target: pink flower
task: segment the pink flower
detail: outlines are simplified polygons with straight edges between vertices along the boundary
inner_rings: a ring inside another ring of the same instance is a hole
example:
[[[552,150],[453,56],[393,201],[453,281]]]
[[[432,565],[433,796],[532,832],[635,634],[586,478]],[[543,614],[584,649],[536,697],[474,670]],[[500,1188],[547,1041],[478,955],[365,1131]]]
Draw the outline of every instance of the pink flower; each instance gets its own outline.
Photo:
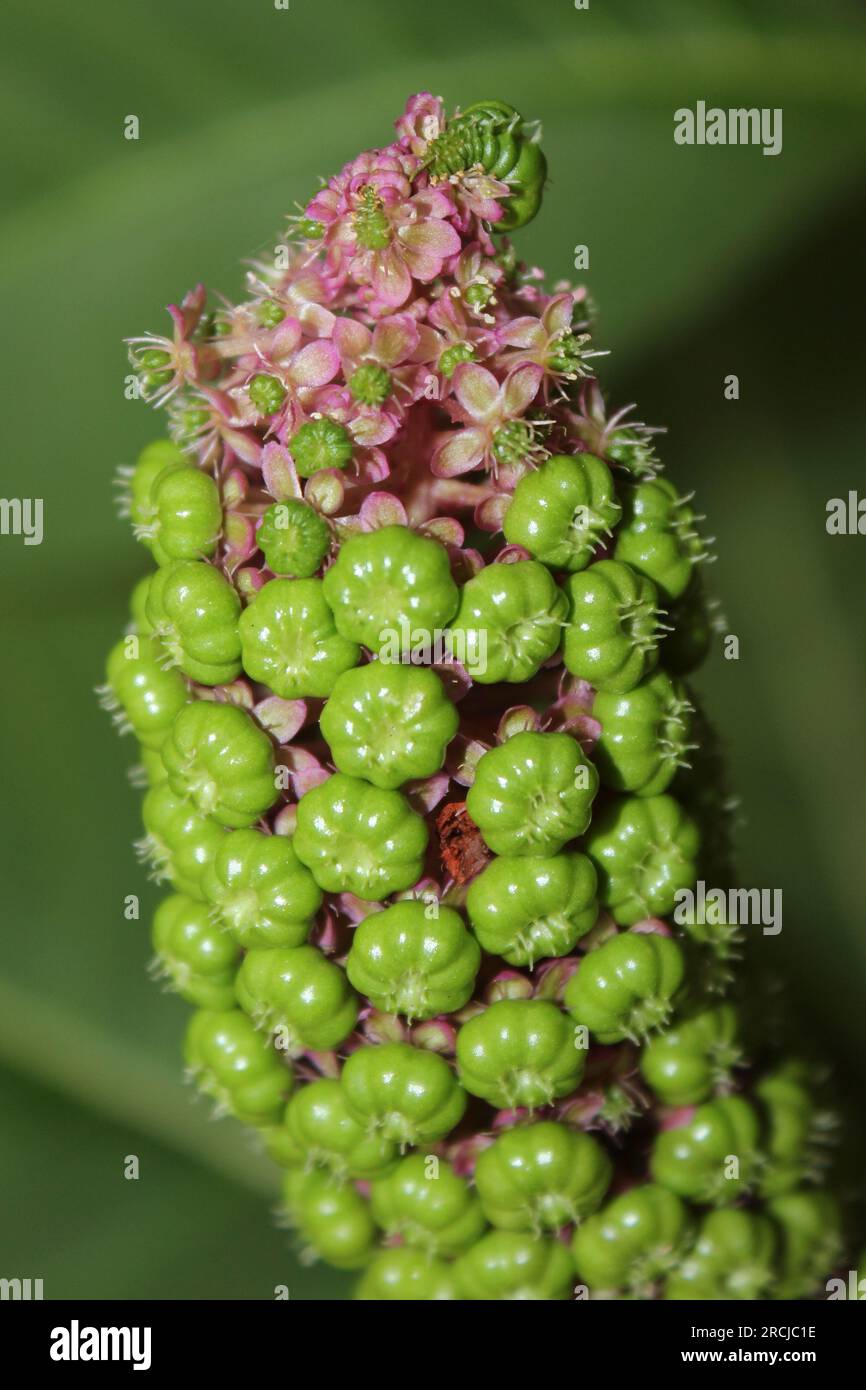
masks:
[[[583,352],[583,344],[589,340],[589,335],[573,335],[574,295],[571,291],[549,298],[540,316],[517,317],[495,331],[499,348],[512,349],[501,352],[501,361],[510,366],[531,362],[540,366],[544,373],[544,398],[548,397],[550,384],[563,380],[573,380],[582,375],[588,374],[581,364],[586,357],[594,355]]]
[[[495,437],[500,429],[523,416],[537,394],[543,373],[536,364],[526,363],[512,370],[501,384],[492,372],[475,363],[464,363],[457,368],[454,375],[454,392],[457,402],[448,402],[448,409],[452,417],[465,423],[463,429],[449,433],[436,445],[431,464],[435,476],[449,478],[483,467],[496,469],[494,450]]]
[[[207,292],[203,284],[199,284],[187,294],[179,306],[172,304],[167,307],[175,328],[172,338],[147,333],[128,340],[130,348],[130,361],[136,369],[145,373],[149,370],[141,358],[144,353],[155,351],[164,354],[166,359],[156,370],[160,374],[171,372],[171,379],[152,393],[143,394],[155,406],[163,406],[184,386],[197,384],[200,378],[201,359],[198,349],[189,341],[199,324],[205,307]]]
[[[430,143],[443,133],[446,125],[444,106],[441,98],[435,97],[428,91],[410,96],[404,112],[395,122],[399,145],[419,158],[423,157]]]

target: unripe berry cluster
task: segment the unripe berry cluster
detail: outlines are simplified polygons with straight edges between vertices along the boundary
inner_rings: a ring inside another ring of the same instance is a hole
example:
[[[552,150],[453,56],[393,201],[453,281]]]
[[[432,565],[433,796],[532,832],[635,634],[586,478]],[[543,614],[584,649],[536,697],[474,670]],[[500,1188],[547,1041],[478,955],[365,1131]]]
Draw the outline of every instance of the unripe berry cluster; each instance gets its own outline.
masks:
[[[129,630],[109,655],[104,701],[142,746],[144,858],[171,890],[153,919],[154,968],[195,1010],[187,1033],[186,1066],[217,1106],[253,1128],[284,1173],[284,1208],[303,1245],[340,1268],[359,1270],[361,1299],[563,1299],[578,1285],[599,1297],[733,1298],[806,1296],[833,1265],[838,1220],[833,1199],[816,1185],[816,1111],[805,1070],[790,1063],[756,1074],[729,986],[732,928],[674,923],[678,891],[692,887],[727,838],[725,789],[689,757],[699,742],[697,705],[684,679],[704,656],[713,627],[699,572],[707,553],[690,500],[661,475],[650,429],[608,412],[592,369],[591,316],[585,291],[559,286],[551,295],[503,237],[538,211],[546,170],[536,131],[505,103],[483,102],[449,118],[433,96],[410,99],[392,145],[360,154],[311,199],[273,264],[255,264],[244,301],[209,311],[202,286],[170,310],[174,336],[132,340],[143,396],[168,409],[170,437],[148,446],[124,479],[124,507],[156,567],[134,589]]]

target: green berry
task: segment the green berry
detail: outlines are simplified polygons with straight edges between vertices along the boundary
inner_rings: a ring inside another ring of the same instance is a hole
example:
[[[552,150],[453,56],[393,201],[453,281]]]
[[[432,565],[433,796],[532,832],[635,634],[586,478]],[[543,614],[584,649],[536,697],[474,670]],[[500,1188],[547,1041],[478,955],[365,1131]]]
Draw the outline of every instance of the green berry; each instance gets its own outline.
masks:
[[[268,685],[281,698],[323,698],[329,695],[338,676],[358,662],[359,650],[357,644],[338,632],[326,599],[323,580],[309,579],[273,579],[262,588],[240,617],[239,627],[244,671],[254,680]]]
[[[186,1033],[185,1056],[187,1065],[201,1091],[216,1100],[219,1110],[232,1114],[244,1124],[263,1126],[277,1123],[293,1085],[293,1073],[281,1062],[275,1050],[262,1046],[262,1040],[248,1017],[239,1009],[222,1011],[199,1010],[192,1016]]]
[[[173,562],[160,569],[152,578],[148,593],[146,614],[156,636],[185,675],[200,684],[216,685],[230,683],[241,671],[241,650],[237,627],[240,613],[240,601],[234,588],[217,568],[204,562],[191,560]]]
[[[656,671],[627,693],[598,692],[593,705],[592,716],[603,726],[594,750],[594,758],[603,784],[619,791],[629,791],[645,796],[655,796],[666,790],[679,767],[687,766],[692,708],[683,686],[661,671]]]
[[[306,1050],[326,1050],[338,1047],[354,1028],[359,1007],[342,969],[313,946],[303,945],[295,948],[254,948],[247,951],[237,977],[237,1000],[258,1028],[277,1032],[280,1049],[291,1055],[297,1055]]]
[[[447,1257],[459,1254],[481,1237],[486,1225],[480,1202],[464,1178],[458,1176],[446,1161],[416,1153],[403,1158],[392,1170],[372,1184],[371,1205],[374,1218],[389,1237],[399,1237],[406,1245],[424,1250],[429,1257]]]
[[[305,239],[314,240],[321,238],[324,233],[324,225],[317,220],[305,217],[301,217],[298,221],[297,226],[299,235]]]
[[[585,1050],[576,1046],[573,1029],[568,1019],[553,1003],[534,999],[506,1000],[494,1003],[460,1027],[457,1040],[457,1057],[461,1080],[466,1090],[500,1108],[526,1107],[532,1110],[574,1091],[579,1083],[585,1064]]]
[[[585,832],[590,820],[592,802],[598,787],[598,775],[594,766],[586,759],[577,740],[564,733],[540,733],[527,731],[514,735],[507,742],[486,752],[478,762],[475,779],[467,797],[467,809],[492,852],[503,855],[540,856],[557,854],[571,840]]]
[[[405,1015],[410,1021],[458,1011],[471,996],[481,957],[479,945],[466,929],[460,916],[454,909],[434,903],[435,916],[423,901],[405,900],[366,917],[355,929],[345,969],[354,987],[383,1012]]]
[[[290,499],[270,505],[265,512],[257,532],[257,542],[264,555],[267,566],[275,575],[285,575],[301,579],[310,577],[318,571],[329,549],[330,535],[326,522],[309,504],[296,499]]]
[[[593,1138],[554,1122],[545,1121],[507,1130],[479,1155],[475,1171],[475,1180],[485,1216],[496,1227],[512,1230],[556,1231],[569,1224],[580,1222],[601,1204],[611,1179],[612,1166],[607,1154]]]
[[[285,1126],[302,1161],[328,1168],[336,1177],[354,1180],[375,1178],[392,1167],[396,1156],[396,1145],[378,1132],[371,1133],[351,1114],[341,1082],[330,1078],[320,1078],[303,1087],[294,1094],[286,1110]]]
[[[657,663],[660,631],[655,586],[624,563],[603,559],[580,573],[569,576],[564,585],[570,608],[563,639],[563,661],[570,672],[589,681],[596,689],[623,693],[632,689]]]
[[[825,1292],[824,1283],[828,1272],[837,1264],[842,1248],[841,1215],[838,1202],[829,1192],[811,1189],[803,1189],[776,1196],[767,1202],[766,1209],[779,1235],[779,1264],[781,1277],[774,1288],[774,1295],[781,1300],[801,1300]]]
[[[148,530],[154,557],[160,565],[179,559],[193,560],[209,557],[215,552],[223,521],[221,501],[217,485],[209,474],[184,463],[164,469],[158,476],[152,487],[153,520]]]
[[[377,1131],[385,1138],[403,1146],[415,1146],[443,1138],[460,1122],[467,1098],[447,1063],[440,1055],[401,1043],[385,1043],[374,1046],[363,1046],[351,1054],[344,1066],[341,1080],[350,1110],[368,1131]]]
[[[610,938],[583,958],[576,974],[569,980],[565,994],[565,1006],[577,1023],[585,1025],[600,1043],[609,1044],[629,1039],[638,1040],[664,1025],[670,1013],[673,999],[683,980],[685,964],[681,949],[672,938],[653,933],[626,932]]]
[[[186,459],[181,449],[171,439],[159,439],[148,444],[140,453],[133,470],[129,486],[129,513],[136,535],[148,544],[146,532],[153,522],[156,514],[151,494],[154,483],[161,473],[169,466],[186,465]]]
[[[164,655],[156,642],[145,636],[120,640],[109,654],[106,667],[107,687],[103,693],[103,703],[111,710],[118,704],[120,717],[117,721],[122,729],[126,724],[145,748],[159,750],[164,745],[176,717],[189,701],[189,691],[180,673],[163,665]]]
[[[286,1176],[284,1190],[288,1212],[300,1235],[310,1251],[338,1269],[356,1269],[364,1266],[373,1253],[377,1234],[368,1203],[352,1185],[338,1182],[327,1172],[313,1171],[291,1173]]]
[[[530,679],[559,647],[568,602],[544,565],[531,561],[487,565],[465,584],[461,592],[460,605],[452,626],[453,634],[466,654],[463,663],[472,679],[480,684],[523,683]]]
[[[537,469],[525,475],[517,484],[503,523],[504,536],[512,544],[522,546],[539,561],[553,569],[576,572],[585,568],[600,544],[619,520],[621,509],[615,495],[612,477],[606,464],[592,455],[583,453],[575,456],[558,455],[549,458]]]
[[[684,594],[692,577],[694,565],[706,556],[706,546],[696,529],[696,517],[687,500],[680,498],[674,485],[668,479],[658,478],[631,486],[625,491],[623,519],[618,529],[614,556],[651,580],[666,601],[672,602]]]
[[[738,1095],[715,1099],[698,1107],[683,1124],[660,1133],[656,1138],[651,1160],[651,1169],[654,1180],[687,1200],[721,1206],[734,1202],[753,1187],[758,1176],[760,1125],[755,1108]]]
[[[440,1260],[432,1260],[423,1253],[408,1247],[400,1247],[384,1251],[372,1260],[359,1283],[356,1298],[362,1301],[452,1301],[459,1297],[451,1267]]]
[[[182,998],[198,1007],[217,1011],[231,1009],[235,1002],[234,984],[241,953],[236,943],[211,922],[208,910],[203,904],[183,894],[173,894],[162,901],[155,915],[152,930],[152,938],[158,961],[171,986]]]
[[[306,792],[299,803],[294,847],[299,858],[310,869],[319,886],[329,893],[350,892],[370,902],[410,888],[420,878],[428,836],[425,824],[399,792],[373,787],[359,779],[338,773]]]
[[[248,388],[250,400],[260,414],[264,416],[270,416],[276,413],[281,407],[287,395],[285,386],[275,376],[264,374],[257,374],[252,379]]]
[[[291,438],[288,446],[299,475],[304,478],[310,477],[321,470],[333,468],[345,469],[351,461],[353,450],[352,438],[347,429],[340,423],[326,416],[306,422]]]
[[[438,541],[419,535],[403,526],[394,525],[350,537],[341,547],[336,560],[323,579],[325,596],[334,614],[337,629],[343,636],[359,642],[393,661],[419,641],[431,643],[445,630],[458,605],[458,589],[452,577],[447,549]]]
[[[570,1298],[573,1279],[573,1263],[568,1247],[553,1239],[540,1239],[533,1232],[495,1231],[486,1235],[456,1261],[455,1272],[463,1299],[479,1301],[564,1300]]]
[[[277,798],[274,775],[274,756],[270,740],[245,712],[236,706],[200,700],[183,708],[177,716],[161,751],[172,790],[179,796],[188,797],[199,810],[226,827],[237,828],[250,825],[266,812]]]
[[[259,305],[257,311],[257,317],[260,324],[267,328],[274,328],[282,322],[286,315],[284,307],[274,300],[266,300]]]
[[[597,1296],[625,1291],[642,1296],[651,1296],[653,1285],[679,1263],[689,1232],[689,1221],[686,1209],[676,1194],[652,1183],[644,1183],[614,1198],[602,1210],[588,1218],[574,1234],[572,1249],[578,1277]]]
[[[494,858],[470,885],[466,905],[472,927],[483,949],[515,966],[532,965],[540,958],[567,956],[581,937],[594,926],[598,913],[596,874],[591,862],[583,854],[569,853],[547,857]]]
[[[162,779],[154,783],[145,795],[142,807],[142,817],[147,836],[143,848],[153,864],[155,877],[167,876],[178,891],[200,900],[204,900],[203,879],[214,857],[226,838],[226,831],[208,816],[201,813],[187,798],[178,796],[165,779],[161,760]]]
[[[812,1146],[816,1116],[812,1098],[799,1068],[795,1064],[784,1066],[762,1078],[755,1088],[755,1095],[762,1104],[766,1118],[764,1141],[767,1164],[761,1176],[760,1191],[763,1198],[776,1197],[795,1189],[811,1176]]]
[[[665,1104],[675,1106],[693,1105],[708,1099],[718,1087],[730,1085],[732,1069],[740,1060],[740,1050],[737,1043],[738,1024],[736,1010],[730,1005],[724,1004],[712,1009],[706,1009],[674,1024],[658,1036],[649,1041],[642,1051],[640,1062],[641,1071],[646,1082]]]
[[[134,587],[130,600],[130,613],[133,625],[138,635],[143,636],[153,636],[152,627],[147,617],[146,606],[152,579],[156,576],[152,574],[147,574],[140,579]]]
[[[281,835],[268,835],[248,827],[225,834],[202,878],[202,889],[222,925],[242,948],[269,947],[296,947],[305,941],[322,901],[322,894],[309,871],[298,859],[291,839]]]
[[[693,1247],[666,1281],[664,1297],[668,1300],[756,1300],[766,1296],[774,1277],[774,1261],[777,1241],[771,1222],[758,1213],[742,1210],[713,1211],[704,1218]]]
[[[650,916],[664,917],[674,910],[678,891],[692,888],[697,878],[697,856],[700,838],[696,823],[671,796],[661,795],[650,797],[623,797],[612,801],[595,817],[585,842],[585,849],[598,871],[600,901],[621,925],[630,926]]]
[[[411,780],[428,777],[442,769],[447,745],[457,732],[459,717],[437,674],[429,669],[378,661],[344,672],[337,679],[320,720],[320,728],[329,745],[334,762],[341,772],[362,777],[379,788],[394,789]]]
[[[392,384],[389,372],[379,364],[371,362],[361,364],[350,376],[347,384],[351,395],[358,403],[371,407],[381,407],[391,393]]]

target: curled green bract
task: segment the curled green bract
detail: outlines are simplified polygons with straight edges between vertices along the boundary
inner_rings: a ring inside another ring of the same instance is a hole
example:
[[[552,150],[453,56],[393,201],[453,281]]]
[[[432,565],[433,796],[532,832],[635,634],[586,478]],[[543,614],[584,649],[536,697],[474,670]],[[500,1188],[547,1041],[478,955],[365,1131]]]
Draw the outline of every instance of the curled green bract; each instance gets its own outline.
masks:
[[[452,1130],[462,1117],[467,1098],[447,1063],[441,1056],[401,1043],[386,1043],[375,1046],[363,1046],[351,1054],[344,1066],[341,1080],[350,1110],[368,1131],[377,1131],[385,1138],[403,1146],[438,1140]]]
[[[226,827],[237,828],[253,824],[277,799],[272,745],[268,737],[245,712],[236,706],[205,701],[198,701],[181,709],[161,750],[169,781],[176,794],[187,797],[200,811]]]
[[[254,828],[243,828],[224,835],[202,878],[202,890],[224,929],[245,949],[257,947],[298,946],[305,941],[322,901],[322,894],[309,871],[297,858],[291,839],[281,835],[267,835]]]
[[[345,637],[381,654],[384,660],[394,661],[422,640],[432,646],[443,634],[458,605],[458,590],[451,574],[448,552],[440,542],[417,534],[403,526],[394,525],[350,537],[340,548],[335,562],[323,577],[324,594],[333,612],[337,630]]]
[[[619,520],[621,509],[616,497],[610,470],[604,462],[590,454],[582,453],[574,456],[556,455],[547,459],[535,470],[528,473],[518,482],[503,522],[503,531],[510,544],[523,546],[536,559],[552,569],[576,572],[587,567],[596,550]]]
[[[566,667],[571,673],[587,680],[599,691],[625,692],[632,689],[657,664],[660,629],[656,589],[650,581],[626,565],[613,560],[601,560],[580,573],[569,576],[563,585],[570,605],[563,641],[563,656]]]
[[[549,857],[500,857],[493,859],[473,881],[467,894],[467,910],[474,932],[485,951],[500,956],[512,965],[532,965],[540,958],[565,956],[572,951],[577,941],[595,924],[598,908],[596,896],[597,878],[592,862],[578,853],[565,853]]]
[[[599,878],[599,899],[621,925],[630,926],[650,916],[664,917],[673,911],[679,891],[693,888],[697,878],[697,860],[700,838],[696,823],[671,796],[660,795],[651,797],[623,797],[610,802],[594,819],[585,843],[585,850],[595,865]]]
[[[578,742],[568,734],[527,732],[517,733],[504,744],[486,752],[478,762],[475,779],[467,797],[467,809],[491,850],[499,855],[536,856],[557,854],[569,841],[583,834],[589,824],[592,802],[598,789],[598,774],[593,764],[586,759]]]
[[[577,971],[568,982],[565,993],[565,1006],[576,1022],[585,1025],[601,1043],[610,1044],[626,1039],[639,1040],[665,1023],[670,1013],[673,999],[683,980],[685,965],[681,949],[673,939],[656,933],[627,932],[610,938],[583,958]]]
[[[457,1037],[457,1055],[460,1077],[465,1089],[500,1108],[524,1107],[533,1110],[571,1092],[577,1087],[585,1065],[585,1049],[578,1046],[569,1020],[554,1004],[543,1000],[506,1000],[496,1002],[462,1025]]]
[[[612,1165],[603,1148],[591,1137],[554,1122],[544,1121],[507,1130],[479,1155],[475,1171],[475,1180],[485,1215],[494,1226],[512,1230],[558,1230],[567,1225],[580,1222],[600,1205],[611,1181]]]
[[[456,733],[460,719],[437,674],[430,669],[376,661],[339,675],[319,723],[339,771],[365,779],[379,788],[394,789],[411,780],[429,777],[441,769],[447,746]]]
[[[528,681],[559,647],[568,601],[557,587],[548,569],[536,561],[528,561],[487,565],[464,585],[457,614],[452,623],[455,649],[465,653],[464,665],[472,679],[479,684],[518,683]]]
[[[155,636],[186,676],[200,684],[214,685],[230,683],[241,671],[241,646],[237,628],[240,614],[240,601],[234,588],[217,568],[203,561],[175,561],[158,570],[150,582],[146,605],[146,615]]]
[[[264,586],[242,614],[239,623],[243,668],[253,679],[269,686],[274,693],[285,699],[309,697],[324,698],[330,694],[339,675],[357,663],[360,654],[358,645],[339,633],[325,598],[323,581],[313,578],[303,579],[273,579]]]
[[[487,101],[469,106],[449,122],[444,132],[431,142],[425,161],[434,180],[470,171],[478,166],[486,173],[509,185],[509,193],[502,198],[503,214],[493,227],[500,232],[516,230],[531,221],[540,206],[547,170],[545,157],[535,136],[528,131],[519,113],[505,102]]]
[[[411,808],[406,798],[396,791],[379,789],[357,778],[338,773],[307,792],[299,802],[294,847],[299,858],[310,869],[317,883],[327,892],[350,892],[368,901],[377,901],[392,893],[406,890],[420,878],[428,836],[424,821]]]

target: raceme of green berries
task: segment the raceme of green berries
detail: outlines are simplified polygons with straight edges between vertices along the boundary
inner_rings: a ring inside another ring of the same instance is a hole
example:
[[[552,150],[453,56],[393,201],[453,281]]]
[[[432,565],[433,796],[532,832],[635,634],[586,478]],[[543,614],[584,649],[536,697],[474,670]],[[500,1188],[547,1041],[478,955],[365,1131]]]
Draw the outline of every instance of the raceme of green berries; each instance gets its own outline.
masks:
[[[288,446],[299,476],[307,478],[324,469],[345,469],[351,461],[353,452],[352,438],[348,430],[340,423],[326,416],[306,422],[291,438]]]
[[[234,984],[241,953],[237,944],[214,924],[205,905],[183,894],[174,894],[165,898],[156,910],[152,930],[152,939],[158,962],[171,987],[183,998],[198,1007],[218,1011],[232,1008],[235,1003]]]
[[[459,593],[451,572],[448,552],[439,541],[419,535],[403,526],[394,525],[351,536],[340,548],[335,561],[323,578],[324,594],[333,612],[337,630],[347,639],[358,642],[393,661],[412,647],[413,639],[433,644],[437,633],[444,633],[458,606]]]
[[[715,1090],[730,1085],[733,1067],[741,1060],[737,1039],[738,1025],[736,1010],[730,1004],[721,1004],[714,1008],[702,1010],[676,1022],[648,1042],[641,1053],[640,1068],[645,1081],[666,1105],[681,1106],[697,1104],[709,1098]]]
[[[558,854],[571,839],[583,834],[590,822],[592,802],[598,787],[598,774],[593,764],[586,759],[578,742],[568,734],[525,731],[512,736],[506,743],[489,750],[480,758],[466,802],[469,814],[489,847],[496,855],[539,856]]]
[[[666,602],[671,602],[681,597],[691,581],[694,565],[707,554],[705,544],[696,529],[696,519],[687,499],[681,498],[673,484],[663,477],[632,485],[625,491],[623,519],[618,529],[614,554],[615,560],[623,562],[652,581]]]
[[[667,1300],[755,1300],[763,1298],[774,1279],[777,1238],[772,1222],[759,1213],[745,1210],[724,1210],[707,1213],[692,1248],[666,1282],[664,1296]]]
[[[364,918],[354,931],[345,970],[354,988],[384,1012],[404,1015],[410,1021],[458,1011],[471,997],[482,954],[477,941],[467,930],[458,911],[434,903],[435,913],[423,901],[407,899]]]
[[[700,837],[696,823],[670,795],[621,797],[611,801],[594,818],[583,847],[598,871],[600,900],[620,925],[630,926],[650,916],[666,916],[674,910],[678,891],[692,888],[697,878],[697,859]]]
[[[276,377],[266,374],[257,374],[251,380],[248,389],[250,400],[260,414],[266,416],[273,415],[280,409],[287,394],[285,386]]]
[[[601,1210],[587,1218],[574,1233],[572,1248],[577,1276],[596,1295],[626,1291],[644,1295],[651,1292],[653,1285],[678,1263],[690,1233],[690,1222],[686,1207],[675,1194],[653,1183],[644,1183],[614,1198]]]
[[[540,958],[565,956],[572,951],[577,941],[594,926],[598,913],[596,872],[590,860],[583,855],[571,852],[548,857],[495,857],[470,884],[466,902],[467,911],[474,932],[485,952],[500,956],[513,966],[532,965]]]
[[[256,534],[256,541],[263,553],[268,568],[276,575],[303,579],[313,576],[319,569],[329,549],[330,535],[326,522],[310,505],[297,499],[289,499],[271,505],[266,509]]]
[[[363,1046],[350,1055],[343,1068],[341,1081],[350,1110],[365,1127],[402,1146],[415,1146],[443,1138],[460,1122],[466,1105],[466,1096],[447,1062],[437,1054],[397,1042]]]
[[[324,1050],[338,1047],[353,1029],[358,1015],[358,1004],[342,969],[313,946],[302,945],[294,948],[253,948],[246,952],[237,977],[236,988],[238,1002],[259,1028],[278,1032],[278,1044],[283,1051],[292,1056],[309,1049]]]
[[[512,1230],[556,1231],[569,1224],[578,1223],[601,1204],[613,1174],[611,1162],[601,1145],[588,1135],[549,1120],[508,1129],[480,1154],[475,1168],[475,1180],[485,1216],[495,1227]]]
[[[186,676],[199,683],[212,686],[231,682],[241,671],[241,647],[238,631],[240,601],[234,588],[217,568],[203,561],[175,561],[157,571],[150,581],[146,605],[146,615],[155,635]]]
[[[518,483],[504,520],[503,531],[509,543],[522,546],[535,558],[552,569],[576,572],[585,568],[599,545],[619,520],[621,509],[615,495],[612,477],[606,464],[591,454],[583,453],[575,456],[556,455],[545,460],[539,468],[526,474]]]
[[[392,893],[407,890],[420,879],[428,836],[426,825],[400,792],[373,787],[360,779],[337,773],[305,793],[298,805],[294,848],[301,861],[310,869],[317,883],[328,893],[350,892],[367,901],[378,901]]]
[[[533,1232],[496,1230],[488,1233],[456,1261],[455,1272],[463,1299],[476,1301],[563,1300],[570,1298],[573,1279],[573,1262],[567,1246],[552,1238],[540,1238]]]
[[[760,1122],[754,1107],[740,1096],[728,1096],[712,1100],[698,1107],[682,1125],[658,1133],[652,1153],[651,1169],[654,1180],[688,1200],[704,1204],[725,1205],[733,1202],[746,1193],[756,1184],[759,1167]]]
[[[200,811],[229,829],[252,825],[277,799],[274,772],[274,755],[270,740],[246,712],[236,706],[200,700],[184,707],[176,717],[161,753],[172,790],[179,796],[187,796]]]
[[[441,1260],[431,1259],[427,1254],[410,1247],[395,1247],[378,1253],[367,1267],[359,1283],[355,1297],[361,1301],[452,1301],[460,1298],[452,1267]]]
[[[457,1038],[457,1055],[460,1078],[466,1090],[499,1108],[525,1107],[533,1110],[575,1090],[584,1070],[586,1050],[576,1045],[573,1025],[555,1004],[544,1000],[526,999],[504,999],[494,1003],[462,1025]]]
[[[272,1048],[263,1046],[261,1036],[245,1013],[238,1009],[216,1011],[198,1009],[189,1022],[185,1044],[186,1063],[200,1090],[217,1102],[218,1111],[232,1114],[243,1123],[260,1127],[277,1123],[294,1084],[294,1075]]]
[[[660,629],[657,591],[651,581],[627,565],[614,560],[601,560],[578,574],[570,575],[564,582],[564,591],[569,601],[568,622],[563,633],[563,660],[570,673],[588,680],[596,689],[624,693],[632,689],[657,664]]]
[[[325,596],[323,581],[315,578],[301,579],[274,579],[265,584],[241,615],[239,626],[244,671],[253,679],[266,685],[281,698],[324,698],[330,694],[338,676],[357,663],[360,653],[358,645],[339,632]]]
[[[368,1203],[351,1184],[335,1182],[330,1174],[319,1170],[288,1172],[284,1184],[284,1193],[289,1217],[307,1248],[338,1269],[361,1269],[373,1254],[377,1233]]]
[[[689,744],[691,706],[682,685],[662,671],[656,671],[627,693],[598,692],[593,703],[592,715],[602,726],[593,754],[603,784],[619,791],[629,791],[645,796],[654,796],[666,791],[679,766],[684,766]]]
[[[441,680],[432,669],[375,660],[341,674],[335,682],[319,724],[338,770],[365,779],[379,788],[394,789],[411,780],[429,777],[442,768],[446,747],[458,730],[459,716],[453,703],[446,695]]]
[[[612,937],[582,958],[578,971],[569,980],[565,993],[565,1006],[576,1022],[585,1025],[603,1045],[628,1039],[638,1040],[662,1026],[670,1014],[673,999],[683,980],[685,964],[681,948],[672,938],[654,933],[627,932]]]
[[[159,565],[178,559],[198,559],[213,555],[222,527],[222,507],[218,487],[210,475],[185,463],[167,467],[156,478],[151,490],[153,518],[143,535]]]
[[[202,890],[220,923],[243,948],[299,946],[305,941],[322,901],[322,893],[309,871],[297,858],[291,839],[281,835],[267,835],[254,828],[243,828],[225,834],[202,876]]]
[[[567,600],[544,565],[531,560],[487,565],[465,584],[461,592],[460,605],[452,624],[456,650],[467,653],[463,664],[473,680],[482,685],[501,682],[520,683],[529,680],[559,647],[567,605]]]
[[[284,1124],[295,1150],[295,1161],[328,1168],[335,1176],[351,1180],[376,1178],[393,1166],[397,1155],[396,1145],[377,1131],[371,1132],[350,1111],[343,1086],[338,1079],[320,1078],[297,1090],[287,1106]]]
[[[456,1255],[474,1244],[487,1227],[479,1200],[465,1179],[457,1175],[449,1163],[432,1156],[416,1153],[404,1157],[390,1172],[374,1181],[371,1188],[371,1207],[376,1222],[389,1237],[399,1237],[407,1246],[420,1248],[432,1257],[448,1257]]]
[[[108,710],[119,704],[121,715],[143,747],[157,751],[163,746],[177,715],[189,701],[189,691],[180,673],[164,666],[164,654],[157,642],[145,636],[123,638],[111,649],[106,666],[107,688],[102,693],[103,703]]]
[[[158,880],[167,876],[176,889],[199,900],[204,900],[203,877],[228,834],[217,822],[201,812],[186,798],[176,794],[165,779],[164,775],[148,789],[142,804],[142,816],[146,837],[140,846],[143,856],[152,864],[154,877]]]

